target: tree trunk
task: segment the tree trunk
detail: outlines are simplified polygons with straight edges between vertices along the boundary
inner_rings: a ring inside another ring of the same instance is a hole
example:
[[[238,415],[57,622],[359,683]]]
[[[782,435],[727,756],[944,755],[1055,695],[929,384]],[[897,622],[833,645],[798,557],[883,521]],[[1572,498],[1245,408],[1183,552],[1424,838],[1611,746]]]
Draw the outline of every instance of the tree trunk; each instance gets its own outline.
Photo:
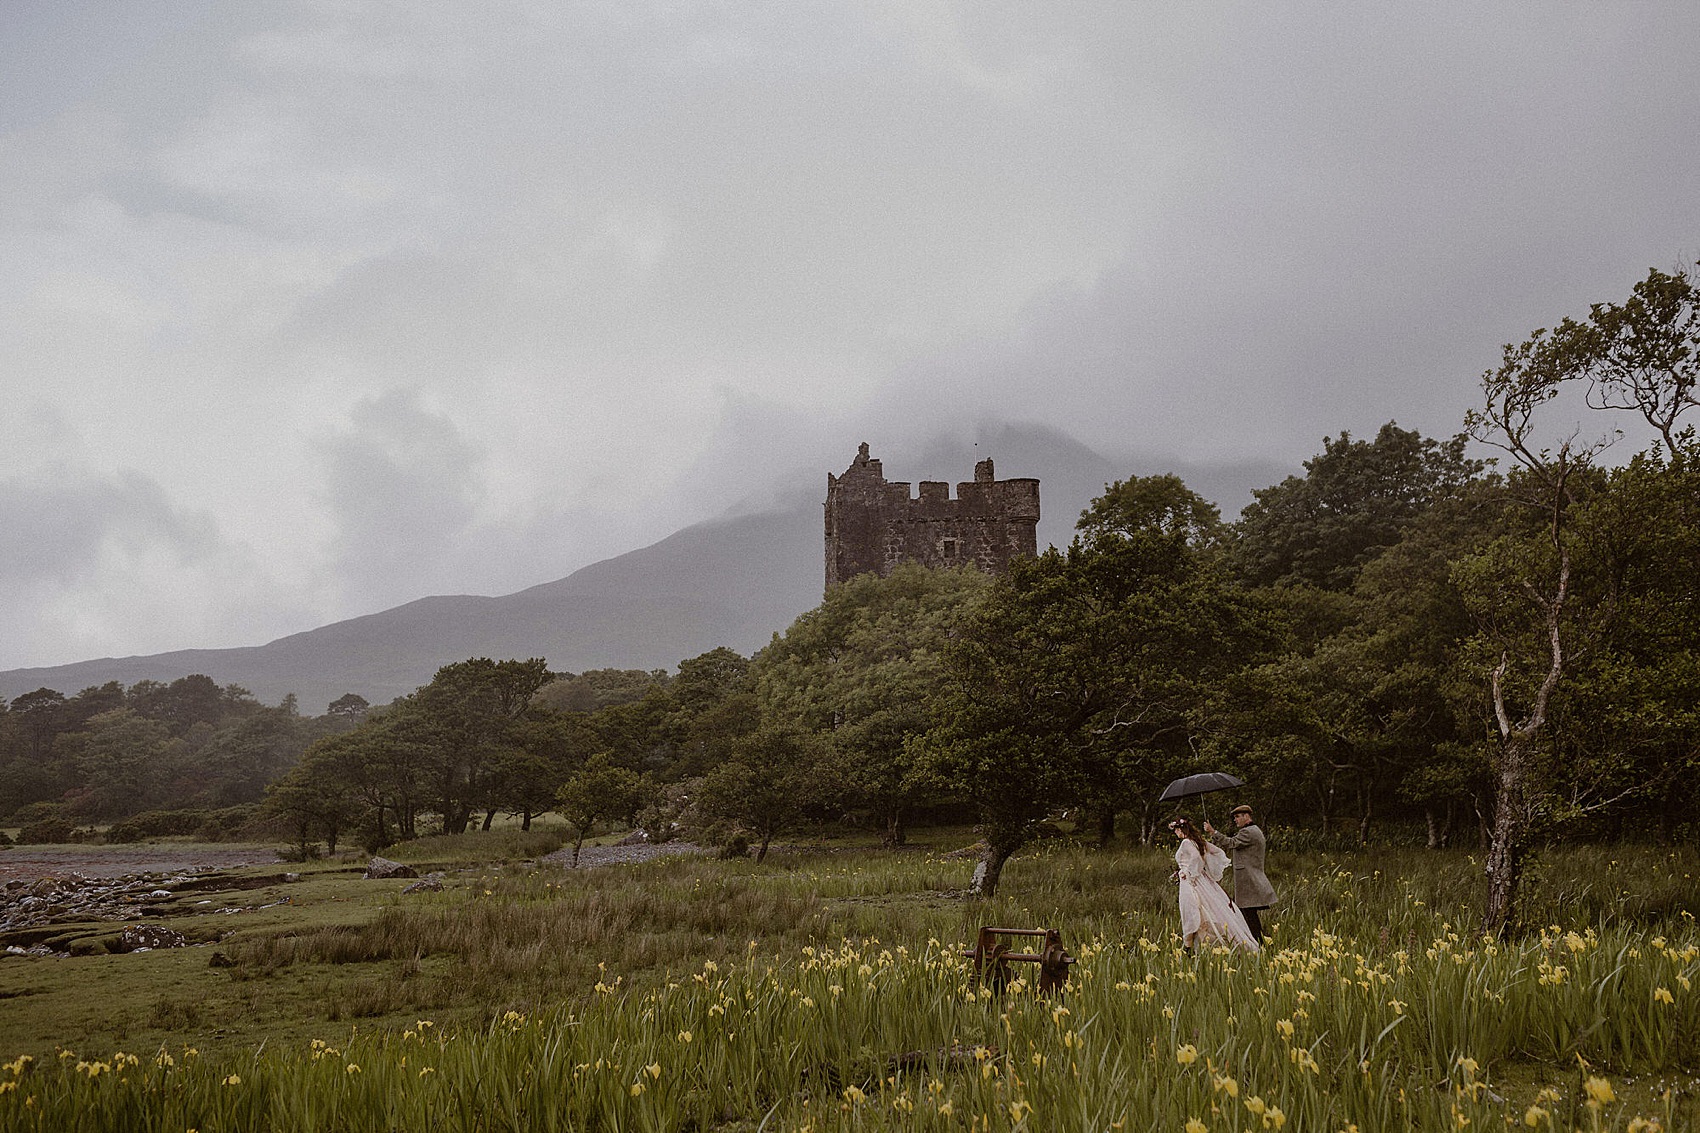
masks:
[[[486,832],[492,829],[493,820],[497,813],[496,809],[491,809],[487,811],[482,823],[481,829]]]
[[[763,862],[768,851],[771,837],[771,835],[763,837],[759,845],[758,852],[755,859],[757,863]]]
[[[573,849],[572,868],[577,868],[579,862],[580,850],[585,836],[584,832],[580,831],[573,844]]]
[[[1439,848],[1440,844],[1439,826],[1434,808],[1430,806],[1425,806],[1424,810],[1426,826],[1426,835],[1425,848],[1432,850]]]
[[[896,847],[905,845],[907,838],[906,824],[902,807],[892,807],[887,814],[886,833],[884,841],[889,846]]]
[[[524,809],[522,819],[522,831],[529,832],[531,827],[532,813],[529,809]]]
[[[1504,740],[1496,783],[1496,801],[1485,868],[1489,886],[1483,924],[1484,933],[1504,938],[1515,928],[1515,905],[1526,846],[1528,822],[1525,773],[1530,737],[1521,733],[1513,733]]]
[[[1370,838],[1370,831],[1373,814],[1373,803],[1371,797],[1366,793],[1363,797],[1363,804],[1358,827],[1358,840],[1361,845],[1368,845]]]
[[[1108,847],[1115,838],[1117,813],[1114,805],[1106,805],[1098,817],[1097,848],[1104,849]]]
[[[975,871],[971,891],[974,895],[988,899],[994,896],[1005,864],[1019,846],[1019,841],[1010,842],[1004,839],[990,838],[982,858]]]

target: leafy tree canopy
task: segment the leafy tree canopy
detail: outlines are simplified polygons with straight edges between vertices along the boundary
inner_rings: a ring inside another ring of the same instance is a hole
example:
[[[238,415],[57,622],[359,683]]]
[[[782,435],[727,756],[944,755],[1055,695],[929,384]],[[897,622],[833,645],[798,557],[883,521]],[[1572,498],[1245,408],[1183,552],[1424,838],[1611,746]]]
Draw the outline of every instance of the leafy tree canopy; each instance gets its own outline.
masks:
[[[1466,438],[1461,435],[1446,441],[1431,440],[1389,421],[1371,441],[1355,441],[1346,433],[1324,440],[1324,452],[1305,463],[1306,474],[1256,492],[1236,526],[1232,557],[1241,578],[1255,585],[1308,585],[1331,590],[1347,590],[1365,565],[1400,538],[1407,526],[1437,500],[1454,493],[1482,472],[1483,462],[1465,457]]]

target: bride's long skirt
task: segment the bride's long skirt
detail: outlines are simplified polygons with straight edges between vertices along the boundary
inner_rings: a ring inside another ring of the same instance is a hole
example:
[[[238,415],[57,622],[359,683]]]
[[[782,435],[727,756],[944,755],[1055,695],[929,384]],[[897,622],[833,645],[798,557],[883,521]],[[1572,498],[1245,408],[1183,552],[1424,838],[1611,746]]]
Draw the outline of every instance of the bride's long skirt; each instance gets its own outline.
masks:
[[[1183,878],[1179,885],[1179,901],[1183,935],[1191,944],[1200,945],[1218,943],[1237,946],[1254,952],[1259,950],[1259,943],[1253,938],[1243,914],[1233,903],[1219,884],[1207,877]]]

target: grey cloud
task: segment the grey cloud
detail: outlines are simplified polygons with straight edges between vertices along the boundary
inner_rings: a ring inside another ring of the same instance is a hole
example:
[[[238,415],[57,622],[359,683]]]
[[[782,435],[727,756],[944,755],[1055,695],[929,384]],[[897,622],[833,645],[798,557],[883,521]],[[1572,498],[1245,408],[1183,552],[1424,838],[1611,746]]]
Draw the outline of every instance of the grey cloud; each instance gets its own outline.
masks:
[[[349,426],[319,440],[315,446],[321,461],[324,502],[337,524],[332,550],[334,570],[356,605],[406,600],[441,582],[441,564],[475,519],[483,492],[481,474],[485,457],[479,445],[467,439],[448,416],[423,406],[417,390],[394,390],[356,405]]]
[[[1164,167],[1160,152],[1146,184],[1150,202],[1116,263],[1095,281],[1050,286],[1003,333],[970,337],[901,366],[887,406],[995,401],[1008,413],[1067,426],[1097,445],[1218,458],[1246,454],[1299,459],[1340,428],[1366,432],[1391,417],[1434,433],[1455,432],[1499,346],[1598,300],[1621,297],[1651,264],[1667,265],[1694,246],[1700,207],[1689,188],[1700,173],[1700,156],[1679,137],[1700,114],[1700,88],[1672,81],[1697,40],[1700,22],[1669,10],[1573,8],[1547,19],[1445,21],[1412,9],[1372,18],[1358,10],[1335,26],[1297,20],[1284,8],[1202,16],[1153,45],[1105,35],[1102,54],[1123,51],[1129,114],[1154,118],[1179,157]]]
[[[269,574],[244,547],[230,543],[208,512],[181,504],[150,476],[131,470],[106,475],[78,464],[58,462],[28,475],[0,479],[0,562],[0,664],[52,664],[125,651],[124,643],[145,642],[149,650],[246,643],[307,617],[311,608],[287,583]]]
[[[0,286],[0,366],[78,427],[87,484],[122,485],[117,468],[141,468],[164,500],[136,489],[119,509],[188,525],[144,544],[159,617],[145,627],[102,605],[97,586],[134,597],[122,571],[96,569],[77,591],[50,588],[44,641],[91,608],[112,634],[176,623],[269,636],[441,590],[496,592],[556,577],[739,502],[774,499],[773,479],[817,481],[866,438],[888,453],[985,420],[1041,420],[1133,468],[1162,453],[1198,461],[1260,457],[1289,467],[1342,428],[1366,433],[1390,417],[1437,434],[1453,429],[1500,344],[1696,254],[1699,88],[1689,80],[1700,11],[1685,3],[1544,8],[954,3],[926,0],[770,4],[645,2],[336,5],[233,0],[213,6],[35,6],[0,45],[0,238],[13,253]],[[123,522],[96,493],[70,498],[32,563],[125,560]],[[0,414],[0,442],[32,485],[66,452]],[[197,544],[192,519],[216,508],[223,538]],[[192,452],[161,443],[194,424]]]
[[[0,531],[7,533],[0,545],[0,578],[13,585],[55,584],[71,587],[98,572],[104,553],[135,557],[160,550],[184,565],[213,554],[219,544],[216,522],[205,512],[192,512],[174,505],[156,480],[130,469],[111,476],[98,476],[64,466],[23,478],[0,479]]]

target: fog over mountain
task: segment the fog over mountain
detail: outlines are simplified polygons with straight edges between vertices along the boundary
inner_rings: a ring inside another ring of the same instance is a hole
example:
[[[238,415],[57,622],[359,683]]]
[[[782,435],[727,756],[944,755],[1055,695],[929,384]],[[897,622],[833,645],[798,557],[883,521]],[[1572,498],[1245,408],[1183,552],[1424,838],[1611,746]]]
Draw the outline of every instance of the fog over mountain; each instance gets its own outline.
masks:
[[[109,681],[171,680],[196,672],[247,688],[268,703],[295,692],[305,712],[316,713],[341,693],[356,692],[374,703],[384,703],[425,683],[440,665],[470,657],[545,657],[558,672],[610,667],[671,670],[681,660],[724,645],[750,655],[820,600],[823,581],[822,507],[827,472],[840,473],[853,457],[857,441],[847,440],[826,466],[773,477],[725,516],[686,527],[651,545],[586,566],[564,578],[498,597],[432,596],[246,648],[197,649],[0,672],[0,695],[12,697],[45,685],[68,694]],[[999,478],[1031,476],[1041,479],[1040,545],[1066,545],[1079,512],[1108,482],[1139,473],[1174,471],[1234,513],[1252,489],[1278,480],[1284,471],[1268,465],[1122,466],[1053,428],[1030,426],[984,427],[973,439],[932,438],[915,445],[874,446],[891,480],[971,481],[976,460],[992,458]]]
[[[1390,418],[1433,437],[1454,433],[1503,345],[1700,256],[1699,3],[1550,4],[968,3],[956,0],[327,3],[322,0],[6,0],[0,44],[0,669],[255,642],[399,608],[422,595],[516,594],[718,517],[785,511],[868,440],[898,478],[966,478],[966,453],[931,453],[928,437],[970,435],[986,421],[1041,422],[1114,460],[1090,480],[1168,463],[1220,498],[1271,476],[1206,481],[1241,461],[1292,469],[1342,430],[1367,437]],[[1045,534],[1066,532],[1063,479],[1056,479]],[[1022,471],[1015,449],[993,454],[1009,475]]]

